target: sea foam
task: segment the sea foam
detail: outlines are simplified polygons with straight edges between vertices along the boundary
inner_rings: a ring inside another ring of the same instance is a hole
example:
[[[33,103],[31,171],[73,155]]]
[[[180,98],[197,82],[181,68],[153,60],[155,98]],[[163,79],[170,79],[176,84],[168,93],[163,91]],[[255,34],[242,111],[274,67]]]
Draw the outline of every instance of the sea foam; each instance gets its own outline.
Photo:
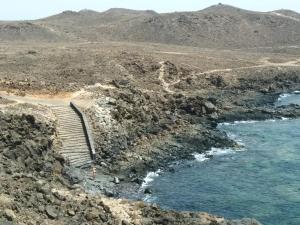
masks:
[[[278,101],[282,101],[283,99],[291,96],[291,94],[284,93],[286,94],[281,94],[278,99]],[[294,93],[296,93],[295,91]]]
[[[142,184],[141,187],[143,189],[150,185],[150,183],[154,181],[155,178],[159,176],[162,171],[160,169],[155,172],[149,172],[144,179]]]
[[[236,150],[229,148],[210,148],[212,149],[204,153],[194,153],[193,155],[196,161],[201,162],[203,162],[210,159],[212,155],[213,156],[220,156],[224,155],[233,154],[237,151]]]
[[[196,160],[196,161],[201,162],[208,160],[210,159],[205,155],[207,154],[201,153],[202,154],[198,153],[194,153],[191,155],[193,155]]]

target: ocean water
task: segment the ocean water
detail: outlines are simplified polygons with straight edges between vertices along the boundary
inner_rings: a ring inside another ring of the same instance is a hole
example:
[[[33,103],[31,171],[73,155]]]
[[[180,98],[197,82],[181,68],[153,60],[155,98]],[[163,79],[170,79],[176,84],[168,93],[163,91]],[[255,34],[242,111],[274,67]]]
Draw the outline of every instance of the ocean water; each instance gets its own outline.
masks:
[[[276,104],[274,105],[278,106],[291,104],[293,104],[291,103],[300,105],[300,91],[295,91],[295,92],[287,94],[284,94],[280,95],[280,96]]]
[[[149,186],[154,193],[145,196],[145,201],[158,203],[163,208],[179,210],[204,211],[233,219],[248,217],[255,218],[265,225],[300,225],[300,119],[288,120],[279,120],[239,122],[219,125],[220,129],[226,131],[229,136],[245,146],[238,152],[231,149],[213,149],[206,154],[213,155],[212,159],[203,154],[195,154],[195,161],[190,161],[174,172],[166,172],[152,173],[151,178],[143,186]],[[287,95],[279,100],[282,104],[296,103],[300,101],[300,95]]]

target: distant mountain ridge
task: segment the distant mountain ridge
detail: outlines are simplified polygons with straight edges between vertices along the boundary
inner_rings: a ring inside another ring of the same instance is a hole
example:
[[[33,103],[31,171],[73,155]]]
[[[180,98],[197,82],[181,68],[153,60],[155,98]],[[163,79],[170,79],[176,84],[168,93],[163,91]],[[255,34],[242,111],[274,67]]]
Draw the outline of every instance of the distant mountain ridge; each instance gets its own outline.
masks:
[[[227,5],[219,4],[207,8],[202,10],[191,12],[184,12],[164,13],[160,14],[150,10],[141,11],[118,8],[114,8],[104,12],[98,12],[90,10],[82,10],[78,12],[68,11],[39,20],[31,21],[32,26],[24,26],[24,22],[14,22],[14,26],[19,27],[18,32],[14,32],[4,27],[10,23],[6,22],[0,22],[0,40],[5,41],[17,40],[38,41],[111,41],[146,42],[170,44],[205,47],[230,48],[271,46],[294,45],[300,45],[300,14],[290,10],[279,10],[271,12],[256,12],[241,9]]]

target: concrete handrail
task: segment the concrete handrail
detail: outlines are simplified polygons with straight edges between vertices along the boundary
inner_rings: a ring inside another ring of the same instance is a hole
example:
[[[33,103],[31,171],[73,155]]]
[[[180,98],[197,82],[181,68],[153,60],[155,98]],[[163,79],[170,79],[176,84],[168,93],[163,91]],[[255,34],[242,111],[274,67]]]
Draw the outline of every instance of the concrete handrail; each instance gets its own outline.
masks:
[[[88,143],[91,156],[93,162],[95,162],[96,158],[96,154],[94,145],[94,141],[90,127],[87,119],[85,115],[80,109],[74,102],[70,102],[70,105],[76,112],[80,117],[83,123],[84,131],[85,134],[87,138]]]

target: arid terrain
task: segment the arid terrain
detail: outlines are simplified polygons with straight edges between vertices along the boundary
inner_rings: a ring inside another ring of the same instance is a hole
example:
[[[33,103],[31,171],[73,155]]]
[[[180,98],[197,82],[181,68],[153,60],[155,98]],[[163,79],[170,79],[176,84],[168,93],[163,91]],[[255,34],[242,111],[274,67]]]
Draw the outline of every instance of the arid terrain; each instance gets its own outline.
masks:
[[[0,176],[0,224],[153,224],[254,225],[259,223],[254,220],[232,221],[202,213],[163,211],[158,206],[123,199],[131,197],[138,198],[137,194],[147,172],[159,170],[177,170],[179,160],[192,159],[192,153],[204,152],[212,147],[240,147],[216,128],[217,122],[252,119],[258,120],[285,117],[294,118],[300,116],[300,108],[295,105],[275,109],[273,104],[280,93],[300,90],[300,14],[286,10],[264,13],[247,11],[224,5],[217,5],[201,11],[163,14],[159,14],[152,11],[137,11],[121,9],[113,9],[102,13],[86,10],[78,12],[68,12],[35,21],[0,22]],[[93,182],[91,176],[85,177],[81,173],[74,174],[57,150],[60,140],[57,134],[57,120],[49,105],[56,104],[68,105],[71,100],[76,102],[86,114],[91,125],[96,148],[97,182]]]

